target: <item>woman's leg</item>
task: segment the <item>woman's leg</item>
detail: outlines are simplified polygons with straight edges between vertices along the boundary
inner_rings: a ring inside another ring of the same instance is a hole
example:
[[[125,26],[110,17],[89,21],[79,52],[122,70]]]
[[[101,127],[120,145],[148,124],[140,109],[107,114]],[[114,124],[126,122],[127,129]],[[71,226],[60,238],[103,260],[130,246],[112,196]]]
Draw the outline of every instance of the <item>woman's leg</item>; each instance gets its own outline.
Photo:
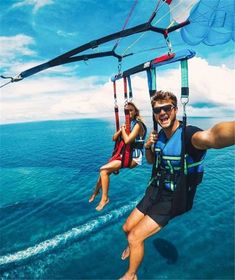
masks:
[[[99,175],[95,188],[95,189],[91,196],[89,200],[89,202],[93,202],[95,198],[98,194],[101,187],[101,179],[100,175]]]
[[[118,171],[121,167],[121,161],[119,160],[115,160],[108,163],[100,168],[100,173],[102,192],[102,196],[100,201],[96,209],[98,211],[102,210],[107,203],[108,205],[109,200],[108,195],[109,183],[110,179],[109,178],[110,174],[114,171]]]

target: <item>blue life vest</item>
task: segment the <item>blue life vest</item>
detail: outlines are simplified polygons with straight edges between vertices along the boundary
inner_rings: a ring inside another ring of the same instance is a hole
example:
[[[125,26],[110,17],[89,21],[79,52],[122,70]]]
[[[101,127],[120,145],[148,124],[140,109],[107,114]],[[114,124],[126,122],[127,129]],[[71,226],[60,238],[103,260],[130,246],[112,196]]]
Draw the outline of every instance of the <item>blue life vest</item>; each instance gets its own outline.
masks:
[[[134,127],[138,122],[142,126],[144,130],[144,134],[143,136],[139,136],[139,134],[135,139],[135,140],[131,145],[133,149],[132,153],[132,157],[134,158],[138,158],[143,151],[144,144],[147,132],[147,129],[144,123],[138,120],[135,119],[131,121],[131,131],[132,131]]]
[[[180,125],[169,140],[167,138],[163,130],[160,130],[158,137],[158,141],[156,142],[154,147],[156,160],[155,166],[157,171],[157,177],[161,177],[164,172],[163,182],[165,189],[173,191],[175,190],[177,181],[180,175],[181,169],[182,140],[182,126]],[[201,183],[203,175],[203,167],[202,163],[205,156],[205,152],[199,161],[195,162],[191,156],[185,153],[184,166],[184,173],[187,177],[187,181],[190,186],[195,186]]]

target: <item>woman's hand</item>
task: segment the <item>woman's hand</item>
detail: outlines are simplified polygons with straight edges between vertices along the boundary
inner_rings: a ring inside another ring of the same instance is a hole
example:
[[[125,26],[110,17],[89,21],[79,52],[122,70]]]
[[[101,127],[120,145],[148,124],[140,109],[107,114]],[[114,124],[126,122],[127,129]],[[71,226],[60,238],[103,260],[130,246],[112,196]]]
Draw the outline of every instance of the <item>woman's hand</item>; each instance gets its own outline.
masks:
[[[120,130],[122,131],[123,128],[125,130],[126,129],[126,125],[124,124],[122,124]]]
[[[119,138],[118,137],[122,134],[122,129],[126,130],[125,129],[125,125],[123,124],[118,131],[116,131],[113,135],[112,140],[115,141]]]

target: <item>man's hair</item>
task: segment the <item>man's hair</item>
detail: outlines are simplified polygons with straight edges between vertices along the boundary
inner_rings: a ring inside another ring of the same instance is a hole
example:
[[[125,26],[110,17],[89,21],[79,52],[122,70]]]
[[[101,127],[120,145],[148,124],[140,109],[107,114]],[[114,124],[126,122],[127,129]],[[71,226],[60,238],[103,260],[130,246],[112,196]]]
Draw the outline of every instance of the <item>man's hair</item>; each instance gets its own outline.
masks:
[[[151,104],[153,108],[156,102],[164,103],[162,102],[166,101],[171,101],[174,106],[177,107],[177,97],[172,93],[167,91],[163,91],[159,90],[161,91],[157,91],[154,95],[151,100]]]

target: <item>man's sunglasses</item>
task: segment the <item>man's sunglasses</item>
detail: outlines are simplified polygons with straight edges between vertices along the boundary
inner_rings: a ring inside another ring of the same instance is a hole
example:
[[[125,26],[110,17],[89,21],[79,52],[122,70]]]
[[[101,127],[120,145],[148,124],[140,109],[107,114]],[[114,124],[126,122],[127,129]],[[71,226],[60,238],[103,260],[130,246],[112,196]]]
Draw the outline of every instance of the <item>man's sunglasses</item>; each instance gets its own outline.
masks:
[[[175,109],[175,106],[170,104],[171,105],[167,105],[159,107],[155,107],[154,106],[153,111],[155,114],[159,114],[161,111],[162,110],[167,113],[168,112],[170,112],[174,107]]]

